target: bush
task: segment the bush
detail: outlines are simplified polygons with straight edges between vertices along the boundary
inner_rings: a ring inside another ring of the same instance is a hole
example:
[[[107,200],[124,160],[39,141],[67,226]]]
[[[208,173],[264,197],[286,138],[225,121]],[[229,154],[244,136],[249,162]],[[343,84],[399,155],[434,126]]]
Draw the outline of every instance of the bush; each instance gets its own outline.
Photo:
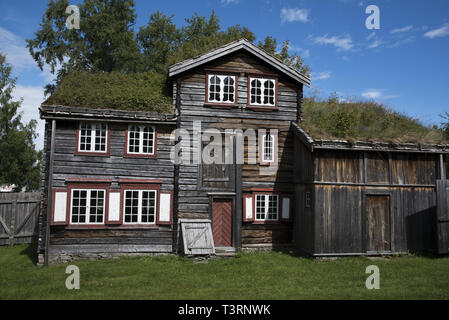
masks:
[[[54,93],[50,96],[44,104],[91,108],[100,109],[116,109],[138,111],[152,111],[164,113],[172,111],[171,99],[165,91],[166,76],[150,71],[142,73],[125,74],[120,72],[113,72],[89,73],[84,71],[69,74],[64,77]]]

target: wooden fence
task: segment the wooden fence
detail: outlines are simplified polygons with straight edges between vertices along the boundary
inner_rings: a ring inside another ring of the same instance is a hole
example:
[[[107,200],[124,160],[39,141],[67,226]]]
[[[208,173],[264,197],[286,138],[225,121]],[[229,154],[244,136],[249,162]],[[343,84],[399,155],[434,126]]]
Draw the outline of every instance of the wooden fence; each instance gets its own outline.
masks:
[[[41,193],[0,193],[0,245],[10,245],[24,243],[31,243],[38,235],[38,220],[40,208]]]

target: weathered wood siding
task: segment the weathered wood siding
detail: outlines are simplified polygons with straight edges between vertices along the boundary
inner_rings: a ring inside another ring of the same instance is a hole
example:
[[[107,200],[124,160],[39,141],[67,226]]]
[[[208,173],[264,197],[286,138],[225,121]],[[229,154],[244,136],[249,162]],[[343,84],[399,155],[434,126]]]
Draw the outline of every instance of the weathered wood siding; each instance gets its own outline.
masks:
[[[246,163],[242,166],[242,192],[249,191],[253,188],[274,188],[294,192],[293,175],[293,137],[290,131],[290,122],[297,120],[298,110],[298,93],[300,86],[279,74],[278,89],[278,110],[267,112],[258,112],[246,108],[248,95],[247,75],[254,72],[274,74],[277,72],[262,62],[246,53],[236,52],[185,74],[179,80],[178,87],[179,127],[187,130],[192,134],[193,121],[201,121],[202,129],[215,128],[224,132],[224,129],[240,129],[244,131],[249,128],[258,129],[279,129],[278,157],[280,166],[277,174],[269,176],[260,176],[259,171],[259,166]],[[209,218],[209,200],[208,191],[198,187],[198,165],[191,165],[179,166],[179,218]],[[206,90],[206,75],[204,69],[217,68],[238,72],[238,108],[224,109],[212,108],[204,106]],[[245,223],[242,232],[242,238],[243,244],[282,242],[291,242],[291,228],[290,224],[276,226],[272,225],[267,225],[263,227]],[[245,160],[247,156],[247,141],[245,141]]]
[[[153,179],[162,180],[161,191],[169,191],[174,190],[174,167],[170,157],[171,148],[173,144],[169,139],[174,126],[166,125],[155,125],[157,132],[157,158],[136,158],[124,157],[127,123],[108,123],[108,129],[110,133],[110,157],[98,156],[75,155],[77,121],[57,121],[54,149],[53,176],[52,182],[53,188],[67,188],[66,179],[71,178],[132,179]],[[67,229],[63,226],[51,226],[49,253],[56,255],[69,252],[82,253],[81,247],[85,249],[85,253],[92,252],[139,252],[151,252],[152,248],[155,252],[166,251],[172,251],[173,235],[171,226],[160,226],[155,229],[136,230],[125,229],[115,226],[108,226],[101,230],[77,230]],[[47,142],[50,138],[51,121],[47,121]],[[46,158],[49,158],[49,150],[46,150]],[[46,200],[44,200],[45,209],[46,213]]]
[[[295,225],[295,241],[297,248],[309,254],[364,254],[367,250],[367,237],[366,222],[368,210],[366,200],[370,195],[383,195],[390,204],[390,215],[389,220],[391,252],[415,252],[434,251],[436,247],[436,199],[435,184],[439,174],[439,154],[371,151],[316,150],[312,153],[308,152],[301,141],[296,139],[297,149],[305,154],[301,158],[305,166],[298,162],[300,170],[297,174],[296,196],[298,221]],[[313,214],[306,209],[302,199],[307,188],[312,188]],[[315,168],[312,180],[309,173],[310,168]],[[311,156],[314,164],[310,166]]]

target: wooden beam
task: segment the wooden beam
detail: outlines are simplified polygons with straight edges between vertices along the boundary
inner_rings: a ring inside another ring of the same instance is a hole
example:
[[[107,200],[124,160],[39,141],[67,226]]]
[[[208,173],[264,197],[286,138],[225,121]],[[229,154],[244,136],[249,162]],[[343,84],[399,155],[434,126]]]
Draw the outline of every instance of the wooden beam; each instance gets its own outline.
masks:
[[[52,123],[50,147],[49,174],[48,180],[47,195],[47,214],[45,224],[46,228],[45,239],[45,245],[44,264],[48,267],[49,259],[49,255],[50,231],[50,221],[51,217],[52,199],[52,190],[53,170],[54,156],[55,142],[56,120],[52,119]]]

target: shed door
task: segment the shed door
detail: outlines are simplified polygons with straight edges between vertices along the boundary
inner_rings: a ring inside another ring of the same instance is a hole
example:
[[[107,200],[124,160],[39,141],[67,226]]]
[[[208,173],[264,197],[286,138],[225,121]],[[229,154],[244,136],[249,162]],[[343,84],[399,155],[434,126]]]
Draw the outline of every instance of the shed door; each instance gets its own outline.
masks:
[[[438,249],[439,254],[449,254],[449,180],[437,180],[437,227]]]
[[[232,246],[232,199],[214,199],[212,206],[212,226],[214,242],[215,247],[228,247]]]
[[[390,218],[390,195],[366,195],[365,203],[366,223],[366,252],[382,252],[391,251]]]

